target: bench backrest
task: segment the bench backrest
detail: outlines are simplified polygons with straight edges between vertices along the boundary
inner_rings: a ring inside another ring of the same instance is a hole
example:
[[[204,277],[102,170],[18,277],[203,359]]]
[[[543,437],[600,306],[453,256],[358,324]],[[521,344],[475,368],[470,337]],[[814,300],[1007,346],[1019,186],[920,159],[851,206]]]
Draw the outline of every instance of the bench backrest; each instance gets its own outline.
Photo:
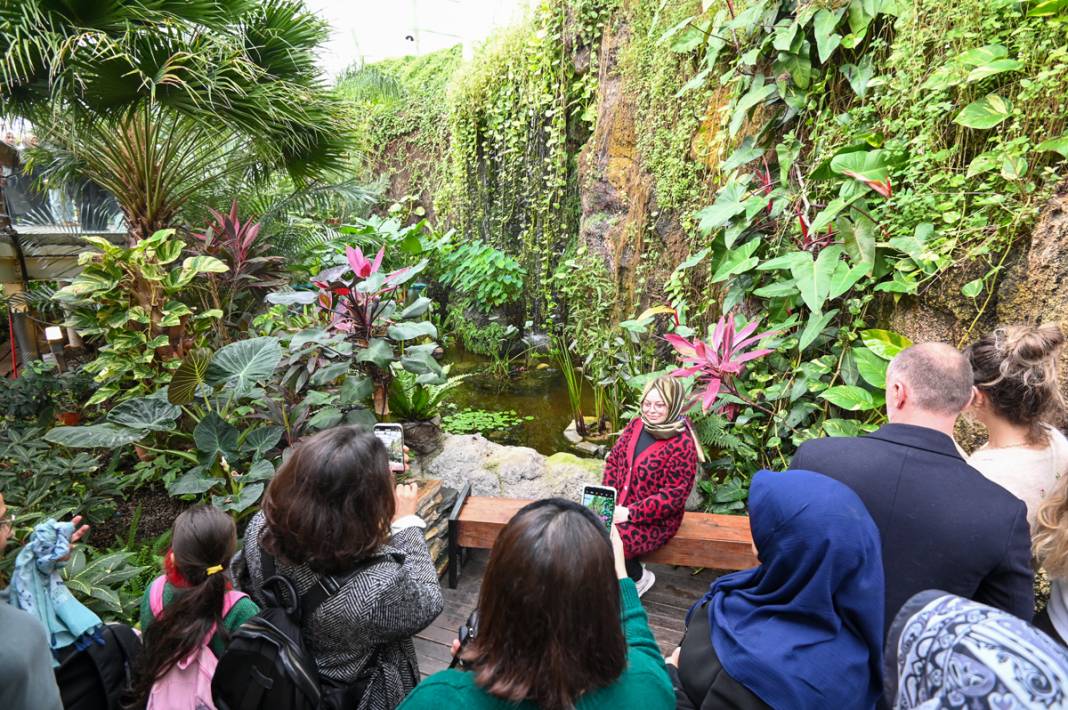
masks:
[[[676,536],[663,547],[641,559],[648,562],[725,570],[745,569],[759,564],[751,549],[751,536],[748,517],[687,512]],[[519,499],[479,496],[468,496],[457,516],[457,544],[461,547],[484,549],[492,548],[500,532],[517,511],[532,501]]]

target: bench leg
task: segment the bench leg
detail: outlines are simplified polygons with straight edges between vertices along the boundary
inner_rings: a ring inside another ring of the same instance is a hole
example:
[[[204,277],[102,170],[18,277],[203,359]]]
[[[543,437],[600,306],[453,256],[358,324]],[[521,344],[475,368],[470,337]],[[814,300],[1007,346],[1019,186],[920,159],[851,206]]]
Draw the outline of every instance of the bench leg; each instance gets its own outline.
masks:
[[[449,589],[456,589],[462,565],[462,550],[458,544],[458,517],[471,491],[471,485],[466,481],[458,494],[448,520],[448,560]]]

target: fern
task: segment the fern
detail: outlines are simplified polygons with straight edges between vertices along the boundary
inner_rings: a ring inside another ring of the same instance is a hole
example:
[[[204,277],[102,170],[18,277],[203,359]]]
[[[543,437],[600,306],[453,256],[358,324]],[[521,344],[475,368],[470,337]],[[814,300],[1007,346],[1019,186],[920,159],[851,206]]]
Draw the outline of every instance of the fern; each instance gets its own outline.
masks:
[[[730,423],[720,415],[712,413],[700,416],[693,421],[694,428],[698,438],[704,447],[740,455],[746,458],[756,459],[758,455],[756,451],[737,436],[728,430]]]

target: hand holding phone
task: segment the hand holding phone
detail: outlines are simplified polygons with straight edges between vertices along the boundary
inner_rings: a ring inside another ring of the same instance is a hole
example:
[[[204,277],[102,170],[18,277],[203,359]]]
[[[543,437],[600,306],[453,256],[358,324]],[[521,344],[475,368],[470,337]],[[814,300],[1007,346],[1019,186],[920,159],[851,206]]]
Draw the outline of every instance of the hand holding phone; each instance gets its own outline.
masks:
[[[586,485],[583,490],[582,504],[592,510],[602,521],[607,528],[611,527],[615,513],[617,494],[615,489],[608,486]]]
[[[399,424],[374,424],[373,433],[380,439],[387,449],[390,470],[396,472],[403,472],[405,468],[405,459],[403,437],[403,427]]]

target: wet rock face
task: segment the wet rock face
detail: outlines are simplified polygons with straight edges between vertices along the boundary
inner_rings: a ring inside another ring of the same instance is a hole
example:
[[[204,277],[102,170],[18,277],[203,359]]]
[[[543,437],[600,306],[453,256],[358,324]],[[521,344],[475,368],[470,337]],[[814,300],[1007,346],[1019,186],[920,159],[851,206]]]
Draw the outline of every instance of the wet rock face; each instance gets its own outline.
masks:
[[[583,486],[590,483],[599,484],[602,477],[603,461],[592,459],[581,459],[570,454],[562,453],[547,457],[528,447],[505,446],[492,442],[477,434],[469,435],[445,435],[441,453],[421,466],[422,475],[434,479],[440,479],[445,486],[460,489],[466,480],[471,482],[473,495],[537,499],[557,496],[578,501]]]

